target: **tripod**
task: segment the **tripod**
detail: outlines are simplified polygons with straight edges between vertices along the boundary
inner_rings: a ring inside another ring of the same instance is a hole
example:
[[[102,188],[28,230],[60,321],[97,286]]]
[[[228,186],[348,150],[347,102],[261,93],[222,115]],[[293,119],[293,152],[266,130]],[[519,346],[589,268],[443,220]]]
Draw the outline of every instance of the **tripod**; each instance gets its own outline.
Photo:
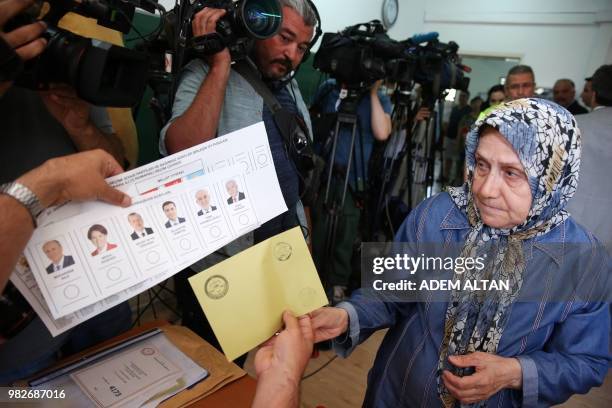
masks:
[[[361,87],[352,87],[341,91],[341,100],[332,136],[328,139],[326,151],[330,151],[329,146],[331,142],[331,150],[328,156],[327,178],[322,203],[322,210],[324,222],[320,230],[323,234],[321,238],[319,264],[323,280],[329,288],[330,277],[334,271],[334,252],[336,248],[339,225],[344,217],[344,209],[347,202],[347,195],[350,194],[349,178],[353,176],[354,186],[357,190],[362,189],[357,169],[358,165],[361,170],[361,177],[365,177],[364,143],[359,120],[356,112],[365,90]],[[339,138],[347,136],[341,134],[343,130],[349,130],[350,138],[346,168],[337,164],[337,155],[340,143]],[[356,154],[360,154],[361,164],[356,164]],[[359,149],[357,149],[357,137],[359,137]]]
[[[375,238],[375,234],[381,229],[381,219],[380,215],[384,209],[388,210],[389,201],[391,193],[388,188],[396,171],[397,163],[402,161],[405,157],[409,160],[411,159],[410,155],[405,155],[406,151],[410,152],[411,141],[410,140],[412,132],[408,133],[409,122],[414,113],[412,109],[411,92],[406,86],[401,85],[394,91],[393,98],[394,107],[391,118],[392,122],[392,132],[389,140],[386,145],[384,153],[384,160],[382,166],[382,173],[381,184],[378,198],[375,205],[375,211],[373,214],[372,230],[370,232],[370,237]],[[406,184],[409,185],[408,181],[410,174],[406,179]]]
[[[411,208],[424,199],[433,196],[433,191],[436,153],[438,149],[437,146],[441,143],[440,132],[441,127],[440,122],[442,117],[443,103],[443,98],[433,100],[431,105],[433,116],[427,119],[424,132],[417,135],[415,139],[414,158],[412,171],[413,175],[413,201]]]

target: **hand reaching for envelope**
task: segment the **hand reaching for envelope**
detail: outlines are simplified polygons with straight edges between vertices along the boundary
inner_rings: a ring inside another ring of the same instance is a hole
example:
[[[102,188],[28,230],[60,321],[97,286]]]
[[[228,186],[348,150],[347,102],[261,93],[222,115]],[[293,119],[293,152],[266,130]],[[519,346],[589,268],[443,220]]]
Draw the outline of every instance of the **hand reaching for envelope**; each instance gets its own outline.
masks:
[[[310,313],[315,344],[316,343],[335,338],[347,331],[349,323],[349,316],[345,309],[334,307],[323,307]]]

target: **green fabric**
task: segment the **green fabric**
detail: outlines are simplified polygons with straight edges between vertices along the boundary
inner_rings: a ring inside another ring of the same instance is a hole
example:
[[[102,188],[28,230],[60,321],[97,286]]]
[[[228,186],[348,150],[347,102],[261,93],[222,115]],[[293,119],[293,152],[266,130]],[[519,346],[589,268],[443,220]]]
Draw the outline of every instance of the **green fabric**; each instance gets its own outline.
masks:
[[[326,259],[325,249],[327,245],[327,236],[330,225],[329,211],[323,207],[324,192],[323,190],[312,212],[313,228],[313,255],[320,275],[323,281],[329,288],[336,285],[347,286],[352,272],[351,262],[353,254],[354,243],[358,238],[359,226],[361,215],[361,211],[357,206],[352,194],[348,191],[342,213],[337,222],[335,244],[329,256],[332,258],[331,262]],[[332,185],[330,196],[330,201],[334,200],[339,204],[342,196],[342,182],[337,182]]]
[[[159,159],[160,155],[158,147],[159,131],[154,113],[149,106],[153,93],[150,87],[147,86],[139,107],[135,120],[138,135],[139,147],[138,167]],[[136,30],[145,37],[152,33],[157,29],[160,20],[157,15],[151,15],[137,11],[132,22],[133,26],[130,32],[124,36],[124,40],[126,48],[133,48],[138,44],[142,42]]]

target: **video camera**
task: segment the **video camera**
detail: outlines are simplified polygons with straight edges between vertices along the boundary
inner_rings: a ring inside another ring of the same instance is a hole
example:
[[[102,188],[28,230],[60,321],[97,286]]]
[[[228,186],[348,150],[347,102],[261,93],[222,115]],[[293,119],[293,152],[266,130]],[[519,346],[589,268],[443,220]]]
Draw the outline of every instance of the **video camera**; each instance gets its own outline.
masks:
[[[367,23],[363,23],[348,27],[340,33],[325,33],[319,50],[315,56],[314,67],[328,74],[349,88],[360,87],[368,87],[377,80],[384,79],[395,82],[400,86],[411,86],[414,81],[424,86],[438,87],[436,92],[451,88],[466,90],[469,84],[469,78],[464,77],[457,53],[459,47],[454,41],[447,44],[437,41],[437,35],[416,36],[404,41],[397,41],[389,38],[384,27],[380,21],[374,20]],[[423,42],[428,42],[423,46],[418,44]]]
[[[63,16],[69,12],[96,19],[99,25],[126,33],[130,31],[136,6],[153,13],[158,6],[156,0],[38,0],[31,7],[5,24],[5,30],[10,31],[21,26],[41,20],[47,23],[47,29],[43,35],[47,40],[47,45],[42,54],[18,67],[20,71],[15,79],[17,85],[36,90],[47,90],[52,83],[63,83],[72,86],[80,98],[98,106],[129,107],[136,105],[142,97],[146,84],[146,74],[149,64],[147,54],[101,41],[80,36],[69,31],[58,28],[58,23]]]
[[[214,54],[227,47],[230,51],[233,60],[239,60],[248,56],[253,40],[270,38],[279,31],[282,21],[282,9],[279,0],[197,0],[195,1],[184,1],[179,12],[181,29],[181,35],[184,41],[183,45],[186,50],[186,59]],[[225,9],[228,13],[218,21],[215,34],[193,37],[192,22],[195,14],[207,7],[212,8]]]

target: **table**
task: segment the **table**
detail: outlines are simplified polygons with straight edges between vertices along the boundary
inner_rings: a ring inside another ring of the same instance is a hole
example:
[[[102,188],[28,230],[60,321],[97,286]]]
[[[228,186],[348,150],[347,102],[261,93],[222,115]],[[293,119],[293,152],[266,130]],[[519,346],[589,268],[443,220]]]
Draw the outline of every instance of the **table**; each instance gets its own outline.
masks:
[[[225,407],[246,408],[250,407],[254,398],[256,389],[256,381],[247,375],[227,385],[203,399],[191,405],[194,408],[216,408]],[[168,322],[159,320],[143,324],[115,337],[74,355],[70,356],[46,371],[53,371],[59,366],[67,365],[79,360],[84,356],[101,349],[121,342],[131,337],[136,336],[152,329],[158,328],[169,324]]]

